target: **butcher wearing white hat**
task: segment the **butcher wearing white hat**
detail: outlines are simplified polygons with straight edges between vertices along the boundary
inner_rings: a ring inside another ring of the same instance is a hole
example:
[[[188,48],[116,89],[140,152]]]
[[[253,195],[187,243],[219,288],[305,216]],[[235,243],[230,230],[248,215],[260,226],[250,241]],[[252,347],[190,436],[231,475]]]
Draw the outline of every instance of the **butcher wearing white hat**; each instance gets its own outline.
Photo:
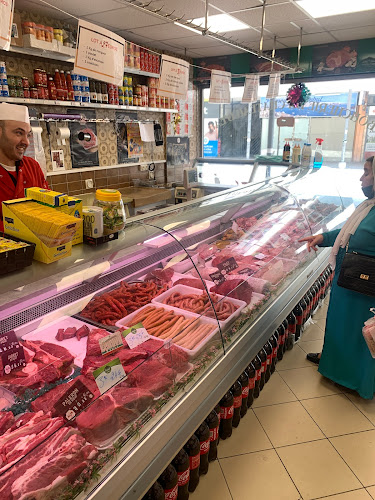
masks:
[[[48,188],[48,185],[38,162],[31,158],[23,156],[29,144],[29,138],[31,134],[31,130],[28,109],[26,106],[3,103],[0,106],[0,217],[0,230],[3,230],[2,209],[2,202],[7,200],[24,197],[24,188],[35,187]]]

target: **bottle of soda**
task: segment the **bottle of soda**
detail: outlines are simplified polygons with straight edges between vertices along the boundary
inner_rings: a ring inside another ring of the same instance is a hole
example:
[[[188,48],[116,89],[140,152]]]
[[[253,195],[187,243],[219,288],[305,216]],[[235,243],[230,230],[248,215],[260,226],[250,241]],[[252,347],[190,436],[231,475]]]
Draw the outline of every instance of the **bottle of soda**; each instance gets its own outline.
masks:
[[[232,393],[234,398],[234,402],[233,404],[234,408],[232,424],[233,427],[238,427],[241,417],[242,395],[242,386],[238,379],[230,389]]]
[[[265,350],[263,349],[261,349],[258,354],[261,360],[261,377],[259,387],[260,391],[262,390],[265,384],[265,378],[267,366],[267,354]]]
[[[276,363],[277,363],[278,343],[278,333],[276,330],[275,332],[271,338],[270,341],[272,348],[272,355],[271,370],[271,374],[275,372]]]
[[[285,331],[285,339],[283,349],[284,353],[286,352],[287,348],[288,329],[288,327],[289,325],[287,319],[284,319],[284,321],[282,323],[284,327]]]
[[[258,354],[251,363],[254,365],[256,371],[256,375],[254,391],[254,398],[258,398],[260,393],[260,387],[262,368],[262,362]]]
[[[296,342],[300,337],[302,332],[303,318],[303,311],[300,301],[295,307],[293,310],[293,314],[295,315],[296,321],[295,338]]]
[[[245,416],[247,412],[247,406],[249,390],[249,377],[247,371],[245,370],[240,376],[238,380],[241,384],[242,390],[242,399],[241,410],[240,412],[241,418]]]
[[[184,448],[189,457],[189,464],[190,474],[188,490],[190,492],[194,492],[199,482],[199,477],[200,455],[200,443],[198,438],[194,433],[185,445]]]
[[[295,342],[296,327],[297,321],[295,316],[293,312],[290,312],[290,313],[287,318],[288,322],[288,332],[287,349],[290,350],[292,349]]]
[[[265,344],[264,349],[267,355],[267,363],[265,375],[265,382],[267,383],[269,380],[271,375],[272,355],[272,350],[273,352],[272,346],[269,341]]]
[[[216,460],[217,456],[217,447],[219,435],[219,422],[220,424],[219,416],[214,408],[207,417],[205,421],[209,427],[210,435],[210,447],[208,455],[208,461],[210,462]]]
[[[223,397],[219,402],[220,406],[220,421],[219,434],[221,439],[225,439],[229,438],[232,434],[232,427],[234,408],[234,398],[232,392],[229,390]]]
[[[301,307],[303,311],[302,322],[302,331],[303,333],[305,323],[307,319],[307,304],[304,297],[302,297],[299,303],[300,303]]]
[[[253,403],[254,399],[254,393],[256,381],[256,371],[255,367],[253,363],[250,363],[247,369],[247,371],[249,378],[249,389],[247,403],[247,407],[250,408]]]
[[[209,464],[208,455],[210,447],[210,431],[208,425],[204,420],[195,433],[198,438],[200,442],[200,459],[199,474],[202,475],[206,474],[208,472]]]
[[[177,500],[178,490],[178,477],[176,469],[170,464],[167,467],[159,477],[158,481],[164,490],[164,496],[165,500]]]
[[[313,284],[309,290],[313,298],[312,301],[312,312],[311,310],[312,317],[315,312],[317,299],[317,293],[314,284]]]
[[[174,459],[173,458],[172,464],[177,471],[178,479],[178,491],[177,500],[186,500],[189,498],[188,483],[189,485],[190,471],[189,457],[184,449],[181,449]]]
[[[165,496],[164,489],[158,481],[156,481],[151,487],[148,491],[143,497],[142,500],[165,500]]]
[[[306,293],[306,295],[308,299],[308,319],[310,319],[312,315],[313,309],[313,296],[310,291],[309,289]]]
[[[324,279],[322,274],[319,278],[319,286],[320,290],[319,295],[319,304],[321,304],[323,299],[324,293]]]
[[[217,413],[219,422],[219,426],[220,426],[221,416],[221,408],[219,403],[215,406],[214,411]],[[217,444],[219,444],[220,440],[220,434],[218,435]]]
[[[277,332],[279,337],[278,340],[279,345],[278,347],[277,358],[280,362],[283,358],[284,353],[285,333],[285,328],[283,324],[282,324],[278,327]]]

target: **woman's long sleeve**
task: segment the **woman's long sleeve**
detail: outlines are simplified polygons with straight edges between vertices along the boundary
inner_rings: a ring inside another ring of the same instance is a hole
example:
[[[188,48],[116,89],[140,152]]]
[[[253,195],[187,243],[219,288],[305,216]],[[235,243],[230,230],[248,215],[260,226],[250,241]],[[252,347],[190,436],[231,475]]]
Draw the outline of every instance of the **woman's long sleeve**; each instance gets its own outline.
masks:
[[[319,247],[329,247],[333,246],[336,239],[340,231],[340,229],[338,229],[324,233],[323,234],[323,241],[320,245],[319,243]]]

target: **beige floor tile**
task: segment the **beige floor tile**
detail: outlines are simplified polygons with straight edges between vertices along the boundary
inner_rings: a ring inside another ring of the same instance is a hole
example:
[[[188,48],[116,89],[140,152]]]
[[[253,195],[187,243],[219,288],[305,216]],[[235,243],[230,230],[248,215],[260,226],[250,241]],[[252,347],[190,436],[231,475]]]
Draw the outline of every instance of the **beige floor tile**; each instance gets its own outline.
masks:
[[[343,394],[336,395],[302,401],[302,404],[327,437],[331,437],[373,429],[373,425]]]
[[[366,400],[360,397],[357,393],[349,392],[345,392],[346,395],[361,412],[375,425],[375,399],[371,400]]]
[[[213,498],[216,500],[231,500],[231,496],[219,463],[218,460],[210,463],[208,472],[205,476],[201,476],[199,483],[195,492],[190,494],[191,498],[195,500],[207,500]]]
[[[218,457],[221,458],[233,456],[272,448],[272,445],[266,434],[252,410],[249,410],[245,417],[241,419],[239,427],[234,429],[231,438],[224,440],[220,440],[218,448]]]
[[[318,319],[316,322],[316,325],[324,331],[325,331],[326,323],[326,318],[322,319]]]
[[[309,415],[299,401],[253,409],[256,415],[260,421],[274,447],[278,447],[316,440],[321,439],[325,437]]]
[[[312,352],[321,352],[323,347],[323,338],[319,340],[306,341],[302,340],[299,344],[302,350],[303,349],[306,354]]]
[[[304,500],[312,499],[344,492],[363,487],[330,443],[326,440],[316,441],[276,449],[279,455]]]
[[[280,375],[297,397],[299,399],[306,399],[340,393],[340,389],[327,379],[320,375],[315,367],[310,368],[303,368],[290,370],[279,372]]]
[[[300,342],[311,341],[321,340],[324,339],[324,330],[321,329],[318,324],[313,324],[308,328],[304,331],[300,339]]]
[[[279,458],[274,450],[267,450],[240,456],[228,458],[219,460],[221,465],[231,493],[234,500],[247,500],[254,498],[262,498],[262,500],[298,500],[300,496]],[[216,498],[213,496],[209,496],[206,500]]]
[[[375,469],[374,465],[375,461],[375,430],[331,438],[330,441],[337,450],[365,487],[375,485]]]
[[[370,494],[373,499],[375,499],[375,486],[370,487],[366,488],[368,493]]]
[[[340,494],[327,497],[322,497],[318,500],[371,500],[371,496],[370,495],[366,490],[367,489],[362,488],[362,489],[352,491]]]
[[[259,397],[255,400],[252,406],[253,408],[270,405],[293,401],[298,400],[291,390],[280,376],[279,373],[275,372],[270,379],[261,392]]]
[[[291,351],[286,351],[282,360],[276,364],[276,370],[279,371],[287,370],[297,368],[311,367],[311,362],[307,361],[305,352],[299,345],[295,345]]]

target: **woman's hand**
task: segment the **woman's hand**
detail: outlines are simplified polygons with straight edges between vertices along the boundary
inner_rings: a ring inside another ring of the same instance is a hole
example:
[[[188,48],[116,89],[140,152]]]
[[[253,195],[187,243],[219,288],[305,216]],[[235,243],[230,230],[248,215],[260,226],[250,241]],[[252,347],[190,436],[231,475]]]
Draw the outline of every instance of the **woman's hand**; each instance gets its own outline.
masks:
[[[318,234],[320,235],[310,236],[299,240],[299,242],[303,242],[306,241],[307,243],[307,247],[309,252],[310,252],[312,248],[315,251],[317,251],[317,245],[321,245],[319,244],[323,243],[323,236],[322,234]]]

